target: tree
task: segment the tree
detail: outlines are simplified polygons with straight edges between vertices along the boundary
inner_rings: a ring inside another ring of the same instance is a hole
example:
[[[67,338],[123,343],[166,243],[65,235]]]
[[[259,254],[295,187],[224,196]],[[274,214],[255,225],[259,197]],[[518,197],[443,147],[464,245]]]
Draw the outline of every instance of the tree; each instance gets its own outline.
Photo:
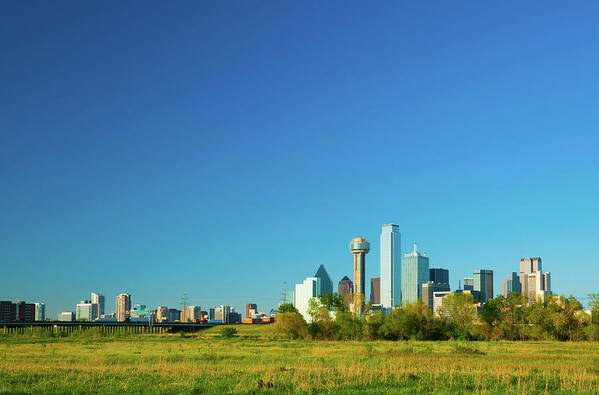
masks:
[[[302,315],[296,312],[286,312],[277,314],[273,328],[274,335],[281,335],[293,339],[308,339],[308,326]]]
[[[442,306],[440,308],[440,315],[448,317],[454,324],[457,330],[456,334],[458,338],[463,338],[468,339],[472,337],[472,331],[476,317],[476,307],[474,303],[472,294],[460,293],[451,293],[444,297]]]
[[[292,303],[286,303],[279,305],[278,312],[279,313],[295,313],[299,312],[297,310]]]

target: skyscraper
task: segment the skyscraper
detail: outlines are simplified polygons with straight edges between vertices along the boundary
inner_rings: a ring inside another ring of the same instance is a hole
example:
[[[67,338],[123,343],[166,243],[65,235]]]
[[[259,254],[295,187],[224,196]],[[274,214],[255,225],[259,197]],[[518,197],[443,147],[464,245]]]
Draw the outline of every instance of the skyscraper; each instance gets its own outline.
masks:
[[[311,298],[315,298],[319,296],[320,284],[320,279],[316,277],[309,277],[300,284],[295,284],[295,298],[294,305],[300,314],[302,314],[306,321],[310,322],[311,318],[308,313],[309,301]]]
[[[531,258],[527,257],[520,260],[520,269],[519,280],[522,293],[526,295],[528,299],[528,303],[533,303],[539,300],[543,301],[546,295],[551,294],[551,286],[550,273],[542,273],[542,262],[540,257]]]
[[[35,303],[35,321],[45,321],[45,304],[43,303]]]
[[[429,281],[431,281],[435,283],[445,283],[449,284],[449,270],[440,268],[430,268],[429,271]]]
[[[319,268],[315,274],[314,277],[320,278],[320,285],[321,289],[319,290],[319,294],[333,294],[333,284],[324,266],[324,265],[321,264]]]
[[[27,303],[23,301],[19,301],[16,305],[16,309],[17,321],[26,322],[31,322],[35,321],[35,304],[31,303]]]
[[[395,306],[401,306],[402,297],[401,293],[402,289],[401,250],[401,236],[398,225],[392,224],[386,224],[382,226],[380,238],[380,304],[385,308],[391,308]]]
[[[407,303],[413,303],[422,298],[422,284],[428,283],[430,274],[429,269],[429,258],[423,253],[418,252],[416,243],[414,243],[414,249],[412,253],[405,254],[402,261],[402,272],[401,276],[402,286],[402,302]]]
[[[351,280],[346,276],[344,276],[340,281],[338,285],[338,293],[341,297],[345,297],[345,296],[350,294],[353,293],[353,284]]]
[[[380,297],[380,278],[371,278],[371,286],[370,299],[370,303],[373,305],[379,305],[381,304]]]
[[[365,238],[360,236],[353,239],[350,245],[350,250],[354,257],[354,294],[360,294],[365,295],[365,257],[368,252],[370,248],[370,244]]]
[[[520,280],[517,272],[512,272],[502,284],[502,295],[507,298],[513,293],[511,292],[515,292],[522,293]]]
[[[463,290],[470,290],[470,291],[474,290],[474,278],[464,278],[463,281]]]
[[[247,305],[246,303],[245,314],[245,318],[252,318],[252,316],[250,310],[258,311],[257,310],[257,304],[253,303],[248,303]]]
[[[130,312],[131,308],[131,295],[126,293],[122,293],[117,296],[116,301],[116,313],[117,321],[122,322],[126,321],[129,317]]]
[[[494,296],[493,291],[493,271],[491,270],[480,269],[474,271],[474,291],[480,292],[480,302],[485,303]]]
[[[91,302],[94,303],[98,304],[98,317],[96,317],[97,319],[101,315],[105,314],[105,298],[103,294],[93,293],[91,293]]]
[[[448,283],[441,283],[432,281],[428,281],[428,282],[422,285],[422,298],[423,304],[428,305],[432,310],[434,306],[434,294],[437,292],[449,292],[450,288]]]
[[[529,257],[525,257],[527,258],[522,258],[520,261],[520,272],[529,274],[534,272],[541,271],[542,269],[542,262],[540,257],[531,258]]]
[[[98,304],[92,302],[88,300],[86,300],[76,305],[76,320],[78,321],[82,320],[83,321],[93,321],[98,314]]]
[[[164,306],[158,306],[157,311],[156,317],[156,321],[160,323],[163,322],[168,322],[169,318],[169,311],[168,307]]]

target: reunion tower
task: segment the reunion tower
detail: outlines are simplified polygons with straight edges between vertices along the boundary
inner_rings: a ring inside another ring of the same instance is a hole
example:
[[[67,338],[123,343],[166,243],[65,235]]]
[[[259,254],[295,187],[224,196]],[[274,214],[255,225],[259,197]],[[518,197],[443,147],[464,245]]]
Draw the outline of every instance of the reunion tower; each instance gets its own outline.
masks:
[[[365,295],[365,255],[369,252],[370,244],[364,237],[360,236],[353,239],[350,244],[350,249],[354,257],[354,288],[353,290],[354,294],[361,294]]]

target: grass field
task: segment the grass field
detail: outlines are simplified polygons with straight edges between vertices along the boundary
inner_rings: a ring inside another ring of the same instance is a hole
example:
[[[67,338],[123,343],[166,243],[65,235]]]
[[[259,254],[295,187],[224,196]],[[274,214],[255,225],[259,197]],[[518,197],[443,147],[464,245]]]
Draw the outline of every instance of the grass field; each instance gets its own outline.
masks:
[[[118,337],[100,337],[91,332],[81,335],[58,338],[11,336],[0,337],[0,393],[107,393],[140,392],[185,393],[318,392],[414,393],[420,392],[458,393],[465,392],[508,393],[553,393],[566,392],[599,393],[599,343],[533,342],[332,342],[271,340],[268,326],[238,326],[239,335],[232,339],[220,338],[218,327],[191,335],[141,335]],[[258,389],[259,379],[274,384],[272,389]]]

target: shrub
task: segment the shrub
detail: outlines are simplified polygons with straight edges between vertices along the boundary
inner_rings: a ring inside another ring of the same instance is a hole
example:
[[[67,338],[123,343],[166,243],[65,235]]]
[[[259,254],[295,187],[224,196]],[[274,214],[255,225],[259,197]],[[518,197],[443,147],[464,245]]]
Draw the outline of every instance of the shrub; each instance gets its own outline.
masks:
[[[236,328],[230,326],[226,326],[226,327],[221,328],[220,333],[221,337],[226,338],[232,338],[236,336],[237,332],[238,332]]]

